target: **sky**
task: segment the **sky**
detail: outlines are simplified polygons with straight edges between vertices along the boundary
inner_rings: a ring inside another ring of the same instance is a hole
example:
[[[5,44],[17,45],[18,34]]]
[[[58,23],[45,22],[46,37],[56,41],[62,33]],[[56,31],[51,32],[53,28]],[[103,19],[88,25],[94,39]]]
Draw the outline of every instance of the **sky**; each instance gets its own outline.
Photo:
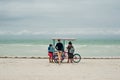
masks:
[[[86,38],[119,38],[120,34],[120,0],[0,0],[0,36],[1,38],[10,37],[35,37],[33,36],[40,37],[64,37],[74,37],[81,38],[79,37]]]

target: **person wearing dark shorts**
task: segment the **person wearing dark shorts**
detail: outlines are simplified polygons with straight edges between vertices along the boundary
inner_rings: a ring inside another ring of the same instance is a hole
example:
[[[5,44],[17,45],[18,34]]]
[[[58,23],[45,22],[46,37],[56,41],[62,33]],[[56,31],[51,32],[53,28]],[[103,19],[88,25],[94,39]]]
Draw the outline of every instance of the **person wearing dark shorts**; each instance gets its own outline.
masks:
[[[72,42],[69,42],[67,47],[68,53],[68,59],[67,63],[71,62],[72,64],[73,60],[74,48],[72,44]]]

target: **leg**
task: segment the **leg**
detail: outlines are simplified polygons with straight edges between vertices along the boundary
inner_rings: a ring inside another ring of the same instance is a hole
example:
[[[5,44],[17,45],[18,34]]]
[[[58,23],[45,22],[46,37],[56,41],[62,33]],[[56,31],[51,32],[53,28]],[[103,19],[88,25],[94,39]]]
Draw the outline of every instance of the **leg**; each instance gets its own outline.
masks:
[[[50,64],[53,60],[52,61],[53,53],[49,52],[48,54],[49,58],[49,59]]]
[[[48,53],[49,61],[50,64],[50,53]]]
[[[74,56],[72,52],[72,60],[71,58],[72,62],[73,64],[73,56]]]
[[[53,52],[51,55],[51,61],[53,64]]]
[[[49,59],[49,64],[51,61],[50,60],[50,56]]]
[[[73,61],[73,54],[72,53],[68,53],[68,64],[69,62],[72,63]]]
[[[70,57],[69,59],[70,55],[68,52],[68,58],[67,63],[69,63]]]
[[[73,63],[73,59],[71,57],[70,62]]]
[[[61,56],[62,52],[60,51],[58,51],[58,59],[59,65],[61,62]]]

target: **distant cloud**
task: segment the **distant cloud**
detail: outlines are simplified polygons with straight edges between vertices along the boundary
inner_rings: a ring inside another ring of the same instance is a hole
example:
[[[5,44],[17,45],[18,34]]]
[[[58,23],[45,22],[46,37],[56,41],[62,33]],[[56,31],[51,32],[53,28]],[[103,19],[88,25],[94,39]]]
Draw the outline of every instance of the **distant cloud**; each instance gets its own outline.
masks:
[[[104,30],[102,29],[98,29],[92,28],[94,29],[89,28],[87,29],[82,29],[78,31],[77,32],[77,28],[75,31],[75,28],[73,32],[72,30],[70,31],[68,30],[67,32],[66,28],[63,32],[62,30],[58,31],[51,31],[53,32],[47,31],[34,31],[26,30],[16,31],[18,32],[14,31],[0,31],[0,35],[91,35],[89,36],[96,35],[120,35],[120,29],[113,29],[109,30],[105,29]]]
[[[21,31],[16,31],[18,32],[14,31],[0,31],[0,35],[36,35],[47,34],[49,34],[44,31],[42,32],[35,32],[27,30],[23,30]]]
[[[74,35],[97,35],[110,35],[108,36],[120,35],[120,4],[119,6],[120,0],[103,0],[105,1],[97,0],[0,0],[0,35],[17,35],[15,36],[24,35],[48,35]]]

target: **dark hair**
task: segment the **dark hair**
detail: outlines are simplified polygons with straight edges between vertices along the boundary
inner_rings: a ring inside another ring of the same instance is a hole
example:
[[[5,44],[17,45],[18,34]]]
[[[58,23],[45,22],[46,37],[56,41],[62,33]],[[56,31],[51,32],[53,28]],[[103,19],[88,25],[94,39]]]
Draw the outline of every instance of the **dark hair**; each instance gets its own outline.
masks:
[[[49,44],[49,46],[52,46],[52,44]]]
[[[68,44],[72,45],[72,44],[71,40]]]
[[[57,40],[60,41],[60,39]]]

